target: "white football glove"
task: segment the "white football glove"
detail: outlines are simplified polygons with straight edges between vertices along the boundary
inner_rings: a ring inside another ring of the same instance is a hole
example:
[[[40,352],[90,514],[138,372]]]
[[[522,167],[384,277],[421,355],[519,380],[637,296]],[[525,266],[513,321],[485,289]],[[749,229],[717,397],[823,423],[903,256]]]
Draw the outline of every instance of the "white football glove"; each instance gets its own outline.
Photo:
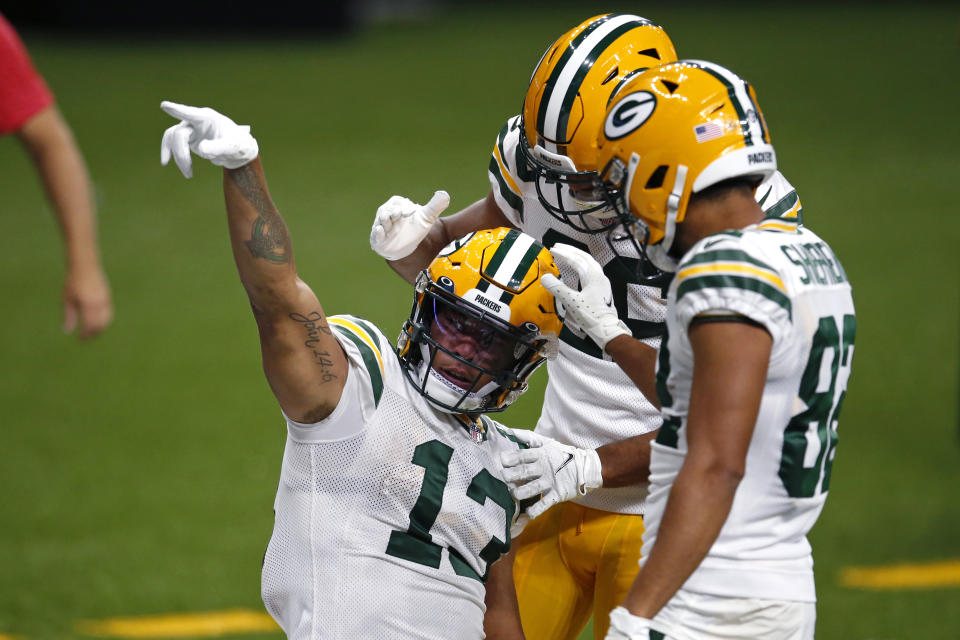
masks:
[[[186,178],[192,177],[192,160],[190,151],[216,165],[231,169],[239,168],[254,160],[259,152],[257,142],[250,133],[250,126],[238,125],[229,118],[210,108],[189,106],[163,100],[161,107],[165,112],[182,121],[164,131],[161,146],[161,164],[166,166],[172,156],[177,166]]]
[[[651,620],[632,615],[624,606],[618,606],[610,612],[610,626],[604,640],[650,640]]]
[[[402,196],[394,195],[378,208],[370,235],[370,247],[378,254],[388,260],[397,260],[407,257],[415,250],[427,235],[435,221],[449,205],[450,199],[446,191],[437,191],[427,204],[420,205]]]
[[[515,500],[519,502],[539,495],[540,499],[526,509],[526,513],[533,520],[555,504],[580,496],[602,485],[601,463],[596,451],[565,445],[550,438],[519,429],[513,432],[518,439],[528,444],[530,448],[508,451],[501,454],[501,461],[504,467],[504,477]]]
[[[608,342],[619,335],[632,335],[623,321],[619,319],[613,302],[611,285],[598,262],[589,254],[570,245],[556,244],[550,249],[550,253],[559,261],[573,268],[579,276],[581,291],[576,291],[551,274],[542,275],[541,281],[544,286],[564,308],[565,322],[575,325],[585,332],[602,350]]]

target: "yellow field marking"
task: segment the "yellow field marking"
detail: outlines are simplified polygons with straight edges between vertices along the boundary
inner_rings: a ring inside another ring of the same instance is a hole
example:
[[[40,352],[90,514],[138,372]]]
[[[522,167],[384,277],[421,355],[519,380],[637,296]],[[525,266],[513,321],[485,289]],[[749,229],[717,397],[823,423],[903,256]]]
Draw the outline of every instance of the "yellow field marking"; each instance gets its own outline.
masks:
[[[1,633],[0,634],[0,640],[24,640],[23,636],[19,636]]]
[[[278,627],[271,617],[265,613],[247,610],[236,609],[222,611],[185,614],[174,614],[82,621],[77,624],[78,631],[86,635],[106,637],[141,638],[171,638],[188,636],[216,637],[230,634],[279,631]]]
[[[857,588],[882,590],[899,589],[921,589],[951,587],[960,587],[960,559],[919,564],[903,564],[880,567],[847,567],[840,572],[840,582],[843,586]]]

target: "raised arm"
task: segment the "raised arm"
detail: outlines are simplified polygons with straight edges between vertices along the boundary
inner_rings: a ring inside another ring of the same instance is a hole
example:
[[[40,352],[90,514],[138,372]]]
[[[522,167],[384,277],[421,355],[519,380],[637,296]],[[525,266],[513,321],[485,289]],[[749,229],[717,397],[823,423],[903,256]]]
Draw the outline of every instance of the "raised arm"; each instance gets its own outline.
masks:
[[[164,101],[161,108],[182,122],[165,131],[161,151],[161,162],[166,164],[172,156],[186,177],[192,176],[191,152],[224,167],[223,184],[232,249],[241,281],[247,293],[259,330],[264,370],[271,389],[288,417],[299,422],[312,423],[327,417],[338,404],[347,374],[346,356],[328,325],[322,307],[312,290],[297,276],[289,232],[270,196],[258,154],[258,145],[246,128],[211,109],[190,107]]]
[[[378,209],[370,236],[371,247],[402,277],[412,284],[417,276],[446,245],[472,231],[512,225],[499,208],[491,190],[486,197],[449,216],[439,217],[449,204],[449,195],[444,191],[438,191],[426,205],[419,205],[402,196],[393,196]]]

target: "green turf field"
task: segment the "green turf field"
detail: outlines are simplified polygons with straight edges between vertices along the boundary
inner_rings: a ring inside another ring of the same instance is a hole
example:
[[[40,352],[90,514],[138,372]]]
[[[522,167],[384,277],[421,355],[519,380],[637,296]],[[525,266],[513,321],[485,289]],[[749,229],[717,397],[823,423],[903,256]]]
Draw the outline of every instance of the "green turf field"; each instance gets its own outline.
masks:
[[[343,40],[283,39],[205,43],[194,40],[64,40],[26,32],[25,38],[83,147],[96,184],[104,253],[116,300],[116,325],[94,342],[83,344],[58,332],[62,260],[54,223],[35,176],[14,139],[0,139],[0,218],[10,243],[0,253],[0,358],[0,638],[81,638],[80,620],[242,609],[261,612],[258,569],[269,534],[284,435],[282,419],[260,371],[256,329],[231,261],[218,169],[199,161],[191,181],[158,164],[160,135],[173,121],[158,109],[162,99],[215,107],[254,128],[275,199],[293,232],[298,267],[330,313],[348,312],[369,318],[393,335],[409,310],[410,291],[367,246],[368,229],[377,205],[396,192],[424,201],[439,187],[451,192],[453,211],[485,195],[490,147],[505,119],[517,112],[531,69],[550,40],[595,11],[579,5],[532,10],[505,5],[371,27]],[[844,568],[960,559],[960,449],[958,445],[958,252],[960,12],[955,9],[892,5],[788,10],[736,4],[657,11],[652,5],[628,7],[664,24],[683,57],[707,58],[729,66],[755,84],[785,173],[801,194],[806,222],[834,246],[853,284],[859,319],[855,366],[841,424],[841,443],[827,507],[812,534],[819,589],[818,639],[960,639],[960,579],[931,586],[867,589],[844,586]],[[507,416],[511,424],[533,426],[544,378]],[[277,638],[281,634],[261,631],[236,637]]]

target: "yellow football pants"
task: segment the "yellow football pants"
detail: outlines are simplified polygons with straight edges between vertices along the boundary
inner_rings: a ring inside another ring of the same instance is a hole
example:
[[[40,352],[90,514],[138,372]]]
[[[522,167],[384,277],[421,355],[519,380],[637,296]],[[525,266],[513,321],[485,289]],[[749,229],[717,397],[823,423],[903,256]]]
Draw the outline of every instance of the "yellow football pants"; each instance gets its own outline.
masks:
[[[609,627],[609,612],[622,603],[638,571],[643,523],[641,516],[620,514],[587,508],[570,501],[556,505],[530,523],[512,545],[515,551],[514,576],[522,623],[527,640],[576,640],[592,615],[594,619],[594,640],[603,640]]]

